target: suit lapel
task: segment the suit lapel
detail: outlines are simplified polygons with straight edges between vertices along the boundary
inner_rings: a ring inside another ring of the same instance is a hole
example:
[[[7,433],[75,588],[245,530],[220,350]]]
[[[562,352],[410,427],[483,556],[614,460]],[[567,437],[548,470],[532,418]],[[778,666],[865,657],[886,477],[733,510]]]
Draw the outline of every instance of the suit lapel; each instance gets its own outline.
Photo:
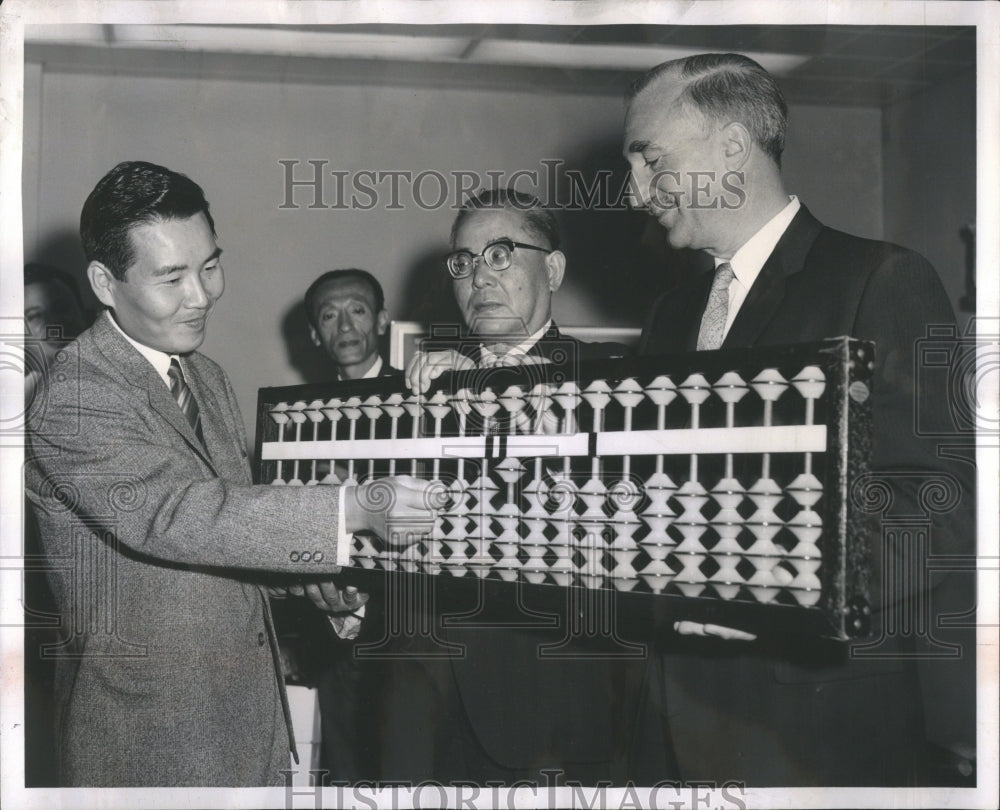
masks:
[[[114,368],[121,373],[125,381],[135,387],[138,396],[145,396],[150,408],[157,412],[190,448],[218,475],[210,457],[200,442],[167,386],[149,362],[123,337],[109,320],[110,316],[106,314],[99,317],[93,327],[95,343]],[[202,400],[195,392],[200,408]]]
[[[226,477],[237,474],[249,483],[250,479],[240,442],[242,435],[242,426],[231,424],[225,417],[226,411],[222,408],[200,365],[193,356],[181,359],[181,364],[187,381],[200,407],[203,435],[215,467],[226,472]]]
[[[776,313],[784,297],[788,277],[802,270],[811,247],[823,227],[809,212],[804,205],[798,212],[776,245],[751,288],[732,325],[721,348],[747,347],[754,345]]]

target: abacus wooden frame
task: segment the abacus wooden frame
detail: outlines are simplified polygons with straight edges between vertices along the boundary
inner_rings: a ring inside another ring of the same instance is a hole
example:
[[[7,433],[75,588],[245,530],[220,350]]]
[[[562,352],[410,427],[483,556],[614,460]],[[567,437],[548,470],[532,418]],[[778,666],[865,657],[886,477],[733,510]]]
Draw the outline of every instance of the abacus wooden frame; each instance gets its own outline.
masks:
[[[845,337],[816,343],[585,362],[566,369],[583,388],[588,381],[603,379],[612,385],[626,378],[665,374],[678,381],[697,373],[715,381],[725,372],[763,368],[794,369],[813,364],[821,369],[827,383],[816,410],[825,415],[826,447],[823,456],[822,534],[817,543],[822,552],[820,600],[814,605],[772,604],[713,596],[615,590],[620,620],[629,622],[631,630],[665,620],[688,619],[743,628],[762,635],[791,633],[847,640],[867,635],[874,520],[851,496],[850,483],[869,470],[871,437],[871,388],[874,345]],[[266,483],[271,462],[263,458],[264,442],[273,441],[278,428],[268,414],[278,404],[332,398],[409,395],[398,383],[382,379],[259,389],[255,455],[255,479]],[[488,596],[495,588],[521,587],[533,598],[544,596],[565,599],[564,589],[550,583],[532,584],[519,577],[516,582],[500,582],[492,572],[485,578],[443,575],[434,577],[439,605],[446,610],[449,592],[477,587]],[[343,574],[363,587],[381,591],[385,576],[428,576],[423,574],[350,567]],[[484,385],[499,393],[512,383],[523,383],[523,369],[495,369],[477,374]],[[438,379],[423,399],[428,400],[438,391],[448,391],[463,383],[447,373]]]

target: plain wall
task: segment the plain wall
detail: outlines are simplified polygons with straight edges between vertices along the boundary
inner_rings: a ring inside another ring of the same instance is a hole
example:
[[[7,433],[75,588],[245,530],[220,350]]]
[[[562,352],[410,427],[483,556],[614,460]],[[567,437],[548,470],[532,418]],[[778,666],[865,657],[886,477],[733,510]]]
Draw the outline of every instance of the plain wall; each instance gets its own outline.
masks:
[[[37,113],[40,136],[34,149],[25,151],[25,259],[55,262],[83,278],[84,260],[76,232],[81,204],[98,179],[120,160],[144,159],[190,174],[206,191],[216,220],[228,287],[214,314],[203,350],[227,369],[252,432],[258,387],[299,383],[317,375],[315,350],[309,345],[299,301],[310,281],[323,270],[349,266],[365,267],[382,279],[391,316],[404,319],[455,320],[442,260],[454,211],[447,207],[427,211],[413,205],[406,187],[399,198],[404,210],[387,210],[385,197],[370,211],[311,209],[313,190],[301,187],[293,193],[298,209],[281,209],[286,197],[284,160],[297,160],[296,178],[312,176],[308,160],[327,160],[326,170],[473,171],[486,179],[485,171],[543,170],[542,159],[562,159],[589,178],[599,168],[612,170],[611,189],[624,181],[626,165],[620,154],[623,104],[619,97],[526,91],[295,83],[72,73],[43,69],[26,71],[26,120]],[[663,233],[640,213],[611,211],[563,214],[570,270],[554,304],[556,321],[570,325],[639,326],[655,294],[674,278],[662,251]],[[882,185],[881,112],[874,109],[793,106],[785,162],[788,188],[829,224],[867,236],[882,237]],[[335,185],[329,176],[324,187],[327,204],[335,201]],[[427,197],[436,197],[437,184],[427,182]]]
[[[930,260],[941,277],[961,324],[967,323],[973,312],[960,308],[960,300],[966,292],[966,241],[962,235],[962,228],[976,220],[976,97],[975,74],[970,72],[956,77],[887,107],[884,112],[884,206],[885,238],[916,250]]]

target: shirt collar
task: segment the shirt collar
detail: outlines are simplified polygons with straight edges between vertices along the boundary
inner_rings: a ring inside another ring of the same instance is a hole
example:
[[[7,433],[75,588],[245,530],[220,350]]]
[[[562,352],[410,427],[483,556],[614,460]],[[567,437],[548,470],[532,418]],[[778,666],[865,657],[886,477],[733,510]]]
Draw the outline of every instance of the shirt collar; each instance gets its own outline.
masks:
[[[375,361],[369,369],[359,379],[370,379],[378,377],[382,371],[383,363],[381,356],[377,355]],[[337,379],[342,382],[344,379],[338,370]]]
[[[486,367],[501,364],[502,358],[508,358],[512,361],[526,355],[531,349],[546,333],[552,327],[552,321],[550,317],[541,328],[529,336],[519,344],[509,350],[506,354],[499,356],[483,344],[480,344],[480,365]]]
[[[170,381],[168,373],[172,358],[178,355],[170,355],[142,344],[138,342],[124,332],[109,309],[105,311],[105,315],[117,331],[151,364],[165,384],[170,388]]]
[[[755,233],[751,238],[740,247],[729,261],[732,267],[735,278],[747,289],[751,287],[776,245],[798,211],[801,205],[797,197],[792,195],[788,204]],[[716,268],[726,260],[715,259]]]

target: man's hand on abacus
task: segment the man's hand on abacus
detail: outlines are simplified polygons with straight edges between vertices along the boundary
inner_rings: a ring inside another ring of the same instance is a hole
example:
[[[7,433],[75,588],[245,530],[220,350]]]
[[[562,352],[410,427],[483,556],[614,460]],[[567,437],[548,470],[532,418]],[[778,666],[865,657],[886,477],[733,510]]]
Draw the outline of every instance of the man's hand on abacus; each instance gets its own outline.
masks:
[[[345,525],[348,533],[371,532],[391,545],[407,545],[430,533],[436,512],[444,508],[448,499],[444,488],[438,483],[420,480],[409,476],[402,475],[370,481],[349,489],[345,502]]]
[[[407,385],[414,394],[422,394],[428,390],[432,381],[446,371],[459,370],[465,370],[475,368],[475,362],[454,350],[427,352],[419,351],[414,355],[407,367],[405,374]]]

